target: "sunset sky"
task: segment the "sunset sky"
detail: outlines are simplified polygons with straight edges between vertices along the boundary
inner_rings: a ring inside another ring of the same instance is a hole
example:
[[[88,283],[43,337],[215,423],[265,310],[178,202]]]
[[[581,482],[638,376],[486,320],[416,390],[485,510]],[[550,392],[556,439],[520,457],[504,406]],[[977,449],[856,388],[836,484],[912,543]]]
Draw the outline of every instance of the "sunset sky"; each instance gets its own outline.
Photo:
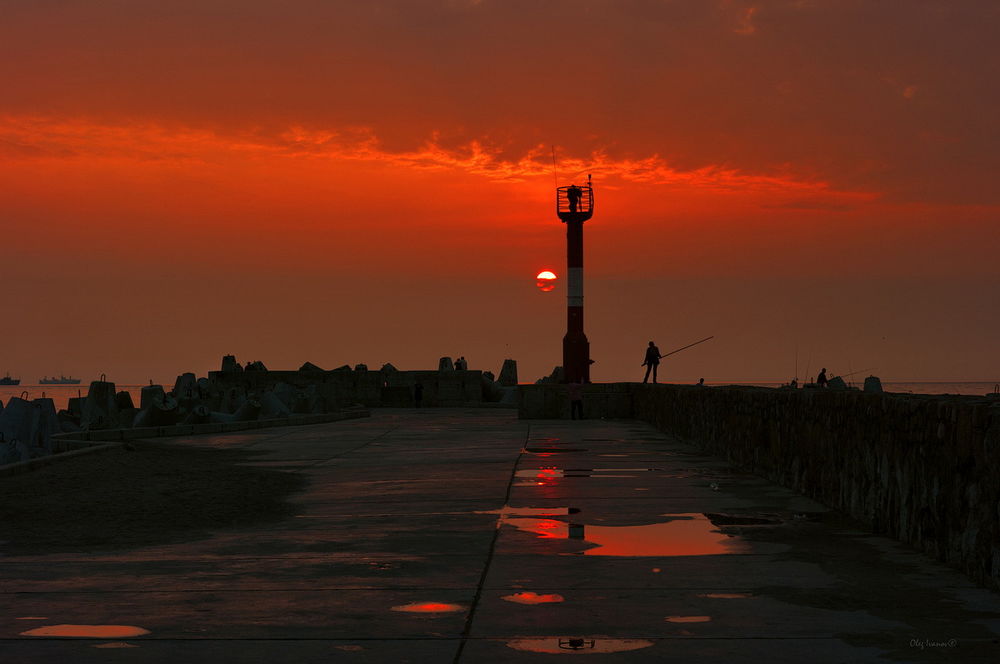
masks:
[[[129,383],[215,369],[226,352],[276,368],[392,363],[402,369],[434,368],[440,355],[465,355],[471,367],[497,372],[504,357],[517,358],[522,381],[535,380],[561,362],[566,283],[546,294],[536,289],[534,276],[544,268],[565,276],[565,230],[553,211],[553,146],[560,185],[594,176],[596,214],[585,226],[585,312],[595,381],[641,379],[644,346],[652,338],[664,352],[712,334],[717,338],[664,364],[666,380],[788,380],[798,359],[800,380],[826,366],[834,374],[870,368],[884,379],[1000,379],[1000,48],[1000,4],[993,0],[879,2],[846,0],[466,0],[266,1],[0,0],[0,252],[4,319],[0,367],[27,382],[58,372]]]

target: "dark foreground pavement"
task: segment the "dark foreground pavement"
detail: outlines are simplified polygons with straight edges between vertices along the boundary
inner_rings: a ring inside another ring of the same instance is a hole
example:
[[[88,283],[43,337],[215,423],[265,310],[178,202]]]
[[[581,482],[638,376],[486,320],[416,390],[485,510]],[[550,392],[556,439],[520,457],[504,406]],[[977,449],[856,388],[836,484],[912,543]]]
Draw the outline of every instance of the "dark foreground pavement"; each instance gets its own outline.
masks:
[[[867,535],[816,504],[633,421],[518,421],[512,410],[378,410],[370,420],[174,440],[179,445],[243,448],[260,452],[252,463],[306,475],[309,487],[295,498],[300,513],[275,525],[220,531],[208,539],[119,551],[36,555],[0,555],[0,662],[484,662],[543,662],[583,656],[590,662],[759,662],[1000,661],[1000,596],[972,585],[964,577],[888,539]],[[58,625],[129,625],[149,632],[138,637],[106,631],[103,638],[68,638],[24,633]]]

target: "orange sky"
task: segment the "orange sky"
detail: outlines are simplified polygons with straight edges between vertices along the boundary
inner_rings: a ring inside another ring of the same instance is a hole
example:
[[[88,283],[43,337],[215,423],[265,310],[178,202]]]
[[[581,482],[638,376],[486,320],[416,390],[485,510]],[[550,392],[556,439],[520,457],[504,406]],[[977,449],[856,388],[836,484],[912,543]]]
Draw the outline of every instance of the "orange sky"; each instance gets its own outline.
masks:
[[[0,367],[31,382],[44,373],[106,374],[121,383],[213,370],[224,352],[290,369],[307,360],[329,368],[350,362],[427,369],[442,355],[465,355],[473,368],[497,370],[506,355],[520,360],[522,380],[534,379],[559,363],[566,291],[537,292],[533,276],[543,268],[565,273],[564,228],[553,215],[551,146],[556,146],[560,184],[594,175],[598,211],[586,227],[586,321],[597,381],[635,378],[649,338],[666,350],[714,333],[716,340],[667,363],[666,375],[679,380],[788,379],[798,348],[801,378],[823,363],[837,373],[873,366],[884,378],[1000,378],[995,332],[1000,329],[1000,169],[999,6],[993,1],[878,3],[844,0],[591,1],[447,0],[156,3],[25,0],[0,4],[0,242],[6,322]]]

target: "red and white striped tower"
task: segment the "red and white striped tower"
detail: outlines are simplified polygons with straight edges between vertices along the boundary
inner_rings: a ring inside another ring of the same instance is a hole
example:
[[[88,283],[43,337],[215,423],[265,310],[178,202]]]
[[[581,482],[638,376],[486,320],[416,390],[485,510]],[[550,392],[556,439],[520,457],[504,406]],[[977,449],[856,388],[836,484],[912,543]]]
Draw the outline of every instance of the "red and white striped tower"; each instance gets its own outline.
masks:
[[[584,332],[583,301],[583,223],[592,217],[594,198],[590,176],[585,186],[571,185],[557,188],[557,214],[567,227],[567,283],[568,287],[567,310],[567,331],[563,341],[563,364],[566,382],[589,383],[589,343]]]

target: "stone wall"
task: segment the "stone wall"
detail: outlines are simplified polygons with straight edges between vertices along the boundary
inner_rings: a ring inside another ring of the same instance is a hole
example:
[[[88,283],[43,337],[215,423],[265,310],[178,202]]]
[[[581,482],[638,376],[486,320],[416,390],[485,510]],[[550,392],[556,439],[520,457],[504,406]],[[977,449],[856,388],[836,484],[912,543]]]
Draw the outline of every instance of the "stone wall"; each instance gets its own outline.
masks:
[[[396,371],[383,373],[377,370],[357,370],[345,369],[328,371],[279,371],[209,372],[209,379],[212,385],[221,389],[239,388],[245,390],[264,390],[283,383],[300,388],[315,385],[326,401],[338,407],[356,403],[369,407],[412,407],[415,383],[422,384],[422,407],[447,407],[477,405],[484,403],[484,373],[478,370],[422,371]]]
[[[519,418],[524,419],[568,419],[570,415],[570,403],[568,398],[566,385],[551,384],[518,385],[518,400]],[[591,419],[610,418],[620,419],[633,417],[633,383],[600,383],[583,385],[584,416]]]
[[[729,460],[737,467],[767,478],[839,510],[866,524],[872,531],[892,536],[960,569],[977,583],[1000,590],[1000,400],[974,397],[874,394],[851,391],[789,390],[745,387],[710,387],[627,384],[628,402],[603,415],[638,418]],[[564,386],[522,386],[521,417],[565,417],[557,396]],[[592,403],[589,416],[601,416],[598,402]]]

